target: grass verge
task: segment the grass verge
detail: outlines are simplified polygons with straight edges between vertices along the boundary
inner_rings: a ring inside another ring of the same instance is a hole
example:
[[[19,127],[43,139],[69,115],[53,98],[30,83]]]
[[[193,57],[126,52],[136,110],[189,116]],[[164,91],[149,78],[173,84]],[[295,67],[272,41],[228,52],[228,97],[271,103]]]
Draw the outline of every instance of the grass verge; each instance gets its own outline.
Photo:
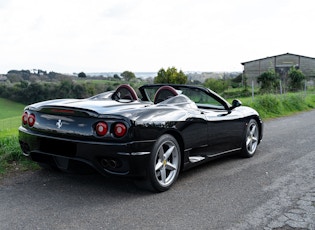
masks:
[[[267,119],[274,118],[291,115],[295,113],[303,111],[307,111],[315,108],[315,94],[307,94],[307,95],[300,93],[289,93],[284,95],[277,95],[269,94],[256,96],[254,99],[250,98],[244,98],[240,99],[244,105],[251,107],[258,111],[263,120]]]
[[[30,170],[33,170],[38,168],[37,164],[31,161],[22,154],[18,142],[18,138],[17,134],[0,138],[0,178],[7,174],[7,173],[11,173]]]

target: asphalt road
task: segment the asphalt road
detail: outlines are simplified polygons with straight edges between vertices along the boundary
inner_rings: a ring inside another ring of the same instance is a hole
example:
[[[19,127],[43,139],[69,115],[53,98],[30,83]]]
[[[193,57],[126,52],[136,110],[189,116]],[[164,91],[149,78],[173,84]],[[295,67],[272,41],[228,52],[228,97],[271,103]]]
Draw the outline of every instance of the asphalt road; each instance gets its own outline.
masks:
[[[249,160],[231,156],[216,160],[181,174],[175,185],[167,192],[156,194],[139,189],[131,181],[106,178],[96,175],[77,175],[60,173],[43,170],[27,173],[6,179],[0,182],[0,230],[13,229],[162,229],[297,229],[315,229],[315,110],[266,122],[264,139],[255,156]]]

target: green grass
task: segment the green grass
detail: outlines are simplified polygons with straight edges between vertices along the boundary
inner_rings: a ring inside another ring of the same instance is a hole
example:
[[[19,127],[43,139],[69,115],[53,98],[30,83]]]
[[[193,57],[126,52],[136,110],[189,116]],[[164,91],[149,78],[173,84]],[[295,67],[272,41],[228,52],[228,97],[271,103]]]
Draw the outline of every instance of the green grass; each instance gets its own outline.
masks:
[[[21,118],[25,105],[11,101],[6,99],[0,98],[0,176],[11,172],[28,170],[36,168],[36,164],[24,157],[19,146],[18,139],[18,128],[21,123]]]
[[[18,103],[2,98],[0,98],[0,137],[9,136],[7,135],[14,134],[14,130],[18,130],[17,129],[21,123],[21,118],[25,105]]]
[[[18,130],[17,129],[21,123],[21,115],[17,116],[15,116],[10,118],[0,119],[0,137],[7,136],[11,133],[14,134],[14,130]],[[7,134],[4,134],[5,133]]]
[[[290,115],[299,112],[303,111],[307,111],[315,108],[315,93],[309,93],[306,95],[300,92],[298,93],[289,93],[282,95],[277,95],[271,94],[261,95],[255,96],[253,100],[252,97],[240,98],[244,106],[249,106],[257,110],[260,115],[263,119],[267,119]]]
[[[18,171],[23,171],[30,170],[38,168],[37,164],[31,161],[22,154],[18,142],[18,136],[16,135],[14,136],[10,136],[4,137],[0,139],[0,177],[8,173],[10,173]]]
[[[15,102],[2,98],[0,98],[0,120],[7,118],[10,118],[15,117],[21,115],[22,115],[23,110],[25,106],[25,105]]]

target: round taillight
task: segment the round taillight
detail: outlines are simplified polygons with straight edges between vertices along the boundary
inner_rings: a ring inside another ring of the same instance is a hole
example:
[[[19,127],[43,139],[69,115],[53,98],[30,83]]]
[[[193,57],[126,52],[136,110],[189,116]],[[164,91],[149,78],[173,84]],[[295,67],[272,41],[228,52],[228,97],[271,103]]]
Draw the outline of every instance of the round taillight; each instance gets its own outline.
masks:
[[[27,125],[28,121],[28,113],[26,112],[25,111],[22,117],[22,121],[23,125]]]
[[[114,135],[117,137],[122,137],[126,134],[127,130],[127,128],[125,124],[121,123],[116,123],[114,127]]]
[[[35,115],[34,114],[30,114],[28,117],[28,124],[30,127],[34,126],[35,122]]]
[[[96,132],[98,136],[103,136],[107,133],[108,129],[108,125],[104,122],[99,122],[98,124],[97,122],[96,128]]]

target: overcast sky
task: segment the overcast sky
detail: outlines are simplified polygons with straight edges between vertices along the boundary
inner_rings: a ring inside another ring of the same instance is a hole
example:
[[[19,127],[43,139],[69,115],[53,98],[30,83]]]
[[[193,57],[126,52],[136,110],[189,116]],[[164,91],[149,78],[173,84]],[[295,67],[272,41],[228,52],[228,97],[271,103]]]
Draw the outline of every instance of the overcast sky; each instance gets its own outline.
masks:
[[[64,73],[126,71],[138,72],[145,71],[156,72],[161,68],[175,67],[184,71],[243,71],[242,62],[287,53],[299,54],[304,56],[315,57],[315,19],[314,14],[315,10],[314,1],[309,0],[160,0],[0,0],[0,74],[13,69],[39,69]]]

